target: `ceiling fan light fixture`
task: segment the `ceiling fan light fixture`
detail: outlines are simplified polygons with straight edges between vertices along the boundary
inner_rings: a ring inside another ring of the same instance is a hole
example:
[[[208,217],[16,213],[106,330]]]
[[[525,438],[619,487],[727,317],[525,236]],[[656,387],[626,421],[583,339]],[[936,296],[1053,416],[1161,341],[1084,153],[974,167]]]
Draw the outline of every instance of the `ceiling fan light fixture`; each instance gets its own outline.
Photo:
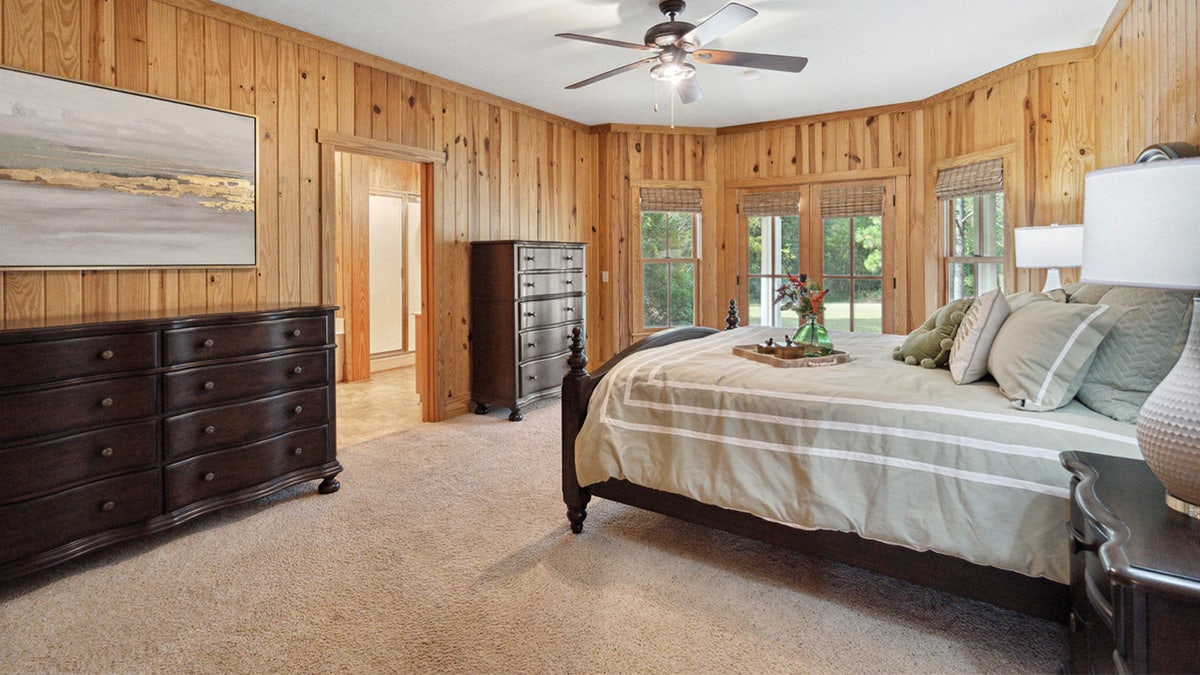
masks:
[[[694,77],[695,73],[695,67],[689,63],[677,61],[666,62],[660,63],[652,67],[650,71],[651,77],[657,80],[674,83]]]

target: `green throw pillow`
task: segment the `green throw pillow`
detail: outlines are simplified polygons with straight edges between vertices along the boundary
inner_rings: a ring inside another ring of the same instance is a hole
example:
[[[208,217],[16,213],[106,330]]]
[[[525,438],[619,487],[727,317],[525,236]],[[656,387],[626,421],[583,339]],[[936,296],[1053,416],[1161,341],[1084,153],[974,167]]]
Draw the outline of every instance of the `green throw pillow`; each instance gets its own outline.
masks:
[[[1100,304],[1128,308],[1097,350],[1094,362],[1077,394],[1077,398],[1092,410],[1127,423],[1136,422],[1141,406],[1177,361],[1189,326],[1192,292],[1186,291],[1124,287],[1110,287],[1101,297]]]
[[[965,298],[951,302],[934,311],[924,324],[909,334],[902,345],[894,350],[893,357],[910,365],[920,365],[926,368],[944,367],[948,364],[950,351],[958,328],[974,299]]]

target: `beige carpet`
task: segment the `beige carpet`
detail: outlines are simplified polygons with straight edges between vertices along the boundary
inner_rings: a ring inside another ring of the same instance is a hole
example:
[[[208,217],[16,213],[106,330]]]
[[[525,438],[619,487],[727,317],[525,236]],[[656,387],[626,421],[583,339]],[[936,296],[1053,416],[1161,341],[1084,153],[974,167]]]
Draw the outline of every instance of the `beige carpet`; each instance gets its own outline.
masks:
[[[0,586],[0,671],[14,673],[61,672],[574,672],[1051,672],[1065,656],[1064,627],[596,499],[582,537],[569,534],[559,493],[558,407],[530,409],[521,424],[508,423],[505,410],[417,428],[344,449],[342,490],[333,496],[318,495],[312,482],[272,498],[200,519],[176,531],[107,549],[66,565]]]

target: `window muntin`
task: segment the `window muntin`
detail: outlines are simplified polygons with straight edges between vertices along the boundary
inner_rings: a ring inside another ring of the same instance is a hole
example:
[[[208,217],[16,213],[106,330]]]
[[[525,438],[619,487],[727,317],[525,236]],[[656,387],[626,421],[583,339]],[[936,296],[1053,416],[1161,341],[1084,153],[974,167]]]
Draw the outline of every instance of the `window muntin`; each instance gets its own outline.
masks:
[[[822,285],[829,291],[825,299],[824,325],[831,330],[878,333],[883,332],[883,219],[881,215],[823,218],[822,231]]]

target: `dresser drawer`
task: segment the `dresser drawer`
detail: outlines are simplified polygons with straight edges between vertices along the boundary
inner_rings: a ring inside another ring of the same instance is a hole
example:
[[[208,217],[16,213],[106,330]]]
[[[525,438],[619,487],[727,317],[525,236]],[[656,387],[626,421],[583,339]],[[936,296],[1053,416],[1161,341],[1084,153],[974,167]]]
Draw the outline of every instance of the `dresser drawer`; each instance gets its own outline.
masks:
[[[577,271],[525,273],[518,276],[518,298],[525,298],[534,296],[569,293],[578,293],[584,291],[584,282],[583,271]]]
[[[572,330],[583,325],[577,322],[558,327],[535,330],[523,333],[518,336],[518,344],[519,358],[522,362],[564,352],[568,349]]]
[[[157,407],[157,380],[154,374],[134,377],[105,380],[49,389],[37,392],[0,396],[0,443],[27,438],[31,438],[104,424],[109,425],[119,422],[155,414]]]
[[[525,245],[517,248],[518,270],[522,271],[533,270],[549,270],[582,269],[584,260],[582,250],[574,247],[564,247]]]
[[[45,497],[0,508],[0,557],[0,561],[11,560],[52,548],[109,529],[149,519],[160,514],[162,501],[161,472],[156,469],[101,481]]]
[[[568,370],[565,356],[561,357],[554,357],[523,364],[519,367],[519,398],[560,386]]]
[[[210,408],[167,418],[165,422],[165,443],[164,452],[166,457],[181,457],[204,451],[245,444],[303,428],[321,425],[328,423],[329,391],[327,387],[278,395],[243,403]]]
[[[325,316],[270,320],[238,324],[231,324],[167,330],[164,335],[166,365],[176,365],[199,361],[264,353],[285,349],[317,346],[329,343],[329,326]]]
[[[15,386],[44,383],[58,380],[134,370],[150,369],[157,366],[157,342],[155,333],[130,333],[37,342],[0,345],[0,371],[6,386]]]
[[[519,302],[518,307],[519,330],[549,326],[566,322],[583,320],[583,298],[579,296],[566,297],[544,300],[535,300]]]
[[[274,439],[236,448],[209,453],[181,461],[167,466],[165,476],[166,510],[170,512],[194,502],[256,485],[290,472],[324,463],[328,458],[328,427],[321,427],[290,433]]]
[[[154,419],[103,429],[36,444],[0,449],[0,476],[4,477],[5,488],[0,491],[0,503],[12,501],[23,496],[47,491],[53,488],[100,476],[151,466],[157,461],[157,423]]]
[[[318,386],[327,382],[329,352],[323,350],[280,357],[265,358],[255,361],[203,367],[168,373],[165,377],[165,406],[167,413],[205,405],[210,405],[282,391]]]

